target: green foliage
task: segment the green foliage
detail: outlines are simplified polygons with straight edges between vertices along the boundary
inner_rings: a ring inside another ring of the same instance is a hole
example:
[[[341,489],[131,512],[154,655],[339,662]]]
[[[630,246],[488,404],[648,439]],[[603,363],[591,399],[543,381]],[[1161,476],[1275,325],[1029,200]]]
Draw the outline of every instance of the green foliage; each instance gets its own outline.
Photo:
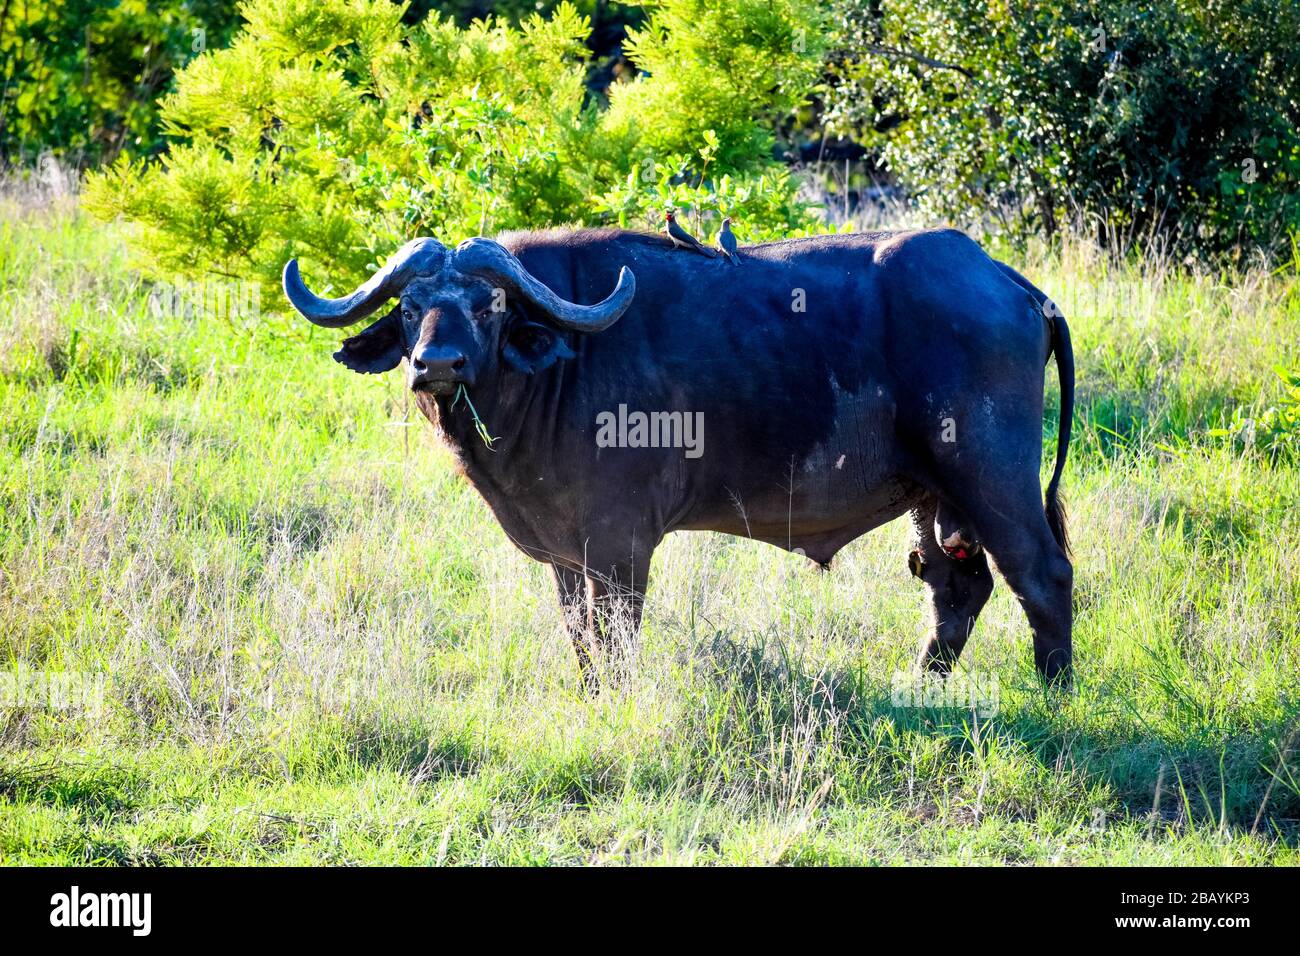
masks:
[[[1158,5],[1121,0],[941,0],[838,0],[842,56],[829,119],[872,145],[930,215],[967,219],[994,211],[1014,234],[1038,229],[1051,236],[1065,217],[1081,217],[1104,241],[1126,245],[1158,234],[1183,249],[1213,253],[1254,244],[1285,246],[1286,231],[1300,229],[1300,105],[1293,93],[1300,85],[1300,6],[1253,0],[1176,0]]]
[[[312,274],[355,280],[412,235],[432,235],[450,243],[471,235],[565,223],[653,225],[664,204],[736,217],[746,240],[795,233],[815,227],[809,208],[795,198],[795,184],[771,154],[770,122],[799,102],[818,72],[822,48],[812,40],[817,11],[803,0],[673,1],[656,6],[632,46],[653,70],[613,89],[608,110],[591,100],[585,85],[587,20],[568,3],[516,25],[490,18],[462,28],[435,13],[410,26],[402,19],[406,7],[383,0],[326,0],[311,3],[252,0],[240,8],[247,23],[228,49],[206,54],[187,66],[161,108],[171,149],[158,165],[123,159],[88,184],[87,206],[104,216],[122,215],[140,224],[141,259],[154,273],[213,274],[261,278],[274,288],[285,259],[301,255]]]
[[[141,153],[161,147],[160,129],[154,99],[169,85],[174,70],[206,47],[225,44],[235,25],[233,5],[222,0],[122,0],[109,4],[85,0],[0,0],[0,158],[21,162],[46,149],[91,160],[128,148]]]
[[[820,75],[826,24],[821,5],[803,0],[772,3],[743,0],[724,4],[708,0],[676,0],[653,5],[651,18],[644,28],[630,30],[625,50],[644,73],[636,82],[610,90],[610,129],[636,132],[642,146],[660,154],[689,155],[703,146],[702,131],[715,131],[716,163],[725,168],[747,170],[761,167],[772,148],[771,124],[797,106]]]
[[[1278,402],[1269,406],[1257,415],[1252,415],[1248,409],[1238,407],[1228,427],[1211,430],[1212,436],[1229,439],[1238,447],[1259,452],[1274,461],[1281,459],[1292,461],[1300,460],[1300,366],[1291,368],[1279,367],[1274,370],[1282,383],[1283,395]]]

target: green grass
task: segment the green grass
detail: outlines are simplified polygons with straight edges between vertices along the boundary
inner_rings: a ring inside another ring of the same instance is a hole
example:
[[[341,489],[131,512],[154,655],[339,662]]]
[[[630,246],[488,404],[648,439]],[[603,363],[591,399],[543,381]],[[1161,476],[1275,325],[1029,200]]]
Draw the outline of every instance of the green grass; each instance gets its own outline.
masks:
[[[1300,472],[1206,435],[1241,406],[1263,409],[1281,394],[1273,366],[1300,358],[1300,282],[1292,275],[1220,277],[1096,260],[1081,247],[1017,262],[1062,304],[1074,330],[1080,381],[1079,422],[1066,480],[1077,551],[1076,694],[1046,699],[1033,680],[1028,626],[1006,587],[998,586],[962,662],[1001,683],[997,714],[892,706],[891,675],[909,666],[925,625],[922,595],[906,568],[906,523],[883,527],[846,549],[828,575],[764,545],[714,535],[673,535],[657,555],[634,676],[594,702],[584,698],[546,573],[514,550],[405,398],[398,377],[356,377],[328,359],[336,337],[278,315],[247,323],[150,314],[143,285],[126,267],[123,231],[6,199],[0,220],[0,668],[103,675],[100,710],[0,709],[0,859],[7,863],[1296,863],[1300,828],[1300,574]]]

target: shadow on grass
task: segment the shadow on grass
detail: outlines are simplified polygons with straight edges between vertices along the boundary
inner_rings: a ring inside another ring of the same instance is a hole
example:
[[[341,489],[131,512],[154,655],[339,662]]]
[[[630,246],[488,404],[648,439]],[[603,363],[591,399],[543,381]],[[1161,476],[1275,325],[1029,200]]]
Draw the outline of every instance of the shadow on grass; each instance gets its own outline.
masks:
[[[961,776],[978,750],[996,741],[1049,775],[1081,774],[1083,785],[1100,785],[1125,818],[1161,826],[1208,828],[1239,836],[1251,834],[1292,847],[1300,846],[1300,777],[1294,760],[1300,747],[1300,707],[1283,708],[1282,715],[1245,728],[1209,728],[1174,736],[1151,729],[1119,699],[1110,714],[1079,715],[1066,699],[1036,686],[1021,688],[992,716],[977,719],[971,710],[952,707],[896,706],[890,689],[852,669],[811,669],[787,655],[780,642],[739,642],[717,634],[696,665],[707,685],[706,696],[719,701],[709,719],[718,725],[730,720],[728,743],[742,749],[760,739],[818,738],[817,730],[851,763],[876,768],[870,787],[890,789],[911,771],[907,735],[942,740],[946,756],[928,770],[937,785]],[[1031,820],[1037,811],[1031,802],[1018,815]]]
[[[349,763],[368,770],[384,770],[406,776],[416,784],[433,783],[447,778],[473,776],[492,757],[483,747],[469,740],[468,735],[449,731],[444,728],[430,729],[395,721],[368,721],[346,729],[343,751]]]
[[[1253,834],[1265,839],[1273,838],[1290,847],[1300,846],[1300,783],[1295,766],[1297,731],[1300,726],[1300,708],[1290,707],[1281,715],[1245,728],[1207,728],[1198,734],[1169,735],[1151,730],[1133,718],[1110,720],[1104,732],[1064,722],[1060,715],[1040,704],[1017,711],[1004,725],[1044,767],[1054,768],[1070,762],[1104,784],[1129,817],[1146,819],[1155,825],[1170,824],[1217,828],[1235,835]],[[1121,702],[1116,702],[1117,710],[1125,710]]]
[[[91,818],[104,819],[137,807],[141,802],[140,795],[147,782],[139,775],[127,769],[110,765],[93,765],[61,762],[56,763],[39,763],[27,766],[0,767],[0,800],[12,803],[35,803],[60,808],[74,809]]]
[[[1163,515],[1162,533],[1177,535],[1189,550],[1202,541],[1211,542],[1215,549],[1229,556],[1236,554],[1241,547],[1249,544],[1259,536],[1260,524],[1258,517],[1238,501],[1228,502],[1194,501],[1185,496],[1174,496]]]

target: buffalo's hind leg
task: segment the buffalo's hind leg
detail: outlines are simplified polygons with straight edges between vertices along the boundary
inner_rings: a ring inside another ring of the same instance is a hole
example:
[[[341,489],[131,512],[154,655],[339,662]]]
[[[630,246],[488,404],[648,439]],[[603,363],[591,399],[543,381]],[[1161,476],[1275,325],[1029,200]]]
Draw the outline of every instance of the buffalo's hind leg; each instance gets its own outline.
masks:
[[[931,672],[945,674],[951,671],[967,641],[979,614],[990,596],[993,584],[986,556],[982,551],[974,548],[944,548],[935,537],[941,523],[936,523],[937,501],[932,497],[912,511],[912,519],[917,535],[916,546],[909,556],[909,568],[926,586],[931,612],[931,630],[921,648],[917,666]]]
[[[974,496],[979,499],[965,504],[975,522],[981,542],[1025,612],[1032,632],[1035,662],[1039,674],[1050,686],[1068,688],[1071,682],[1072,654],[1072,602],[1073,568],[1061,545],[1056,541],[1045,515],[1041,490],[1034,475],[1034,479],[987,486]]]

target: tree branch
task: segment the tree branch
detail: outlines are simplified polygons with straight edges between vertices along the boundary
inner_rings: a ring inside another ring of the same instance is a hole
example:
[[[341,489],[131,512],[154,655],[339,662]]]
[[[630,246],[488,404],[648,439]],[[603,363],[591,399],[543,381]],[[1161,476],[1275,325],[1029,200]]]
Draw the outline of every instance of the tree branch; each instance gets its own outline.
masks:
[[[879,45],[873,45],[866,48],[865,52],[883,56],[894,59],[909,59],[931,68],[951,70],[959,73],[970,79],[975,79],[974,75],[968,68],[938,60],[915,53]]]

